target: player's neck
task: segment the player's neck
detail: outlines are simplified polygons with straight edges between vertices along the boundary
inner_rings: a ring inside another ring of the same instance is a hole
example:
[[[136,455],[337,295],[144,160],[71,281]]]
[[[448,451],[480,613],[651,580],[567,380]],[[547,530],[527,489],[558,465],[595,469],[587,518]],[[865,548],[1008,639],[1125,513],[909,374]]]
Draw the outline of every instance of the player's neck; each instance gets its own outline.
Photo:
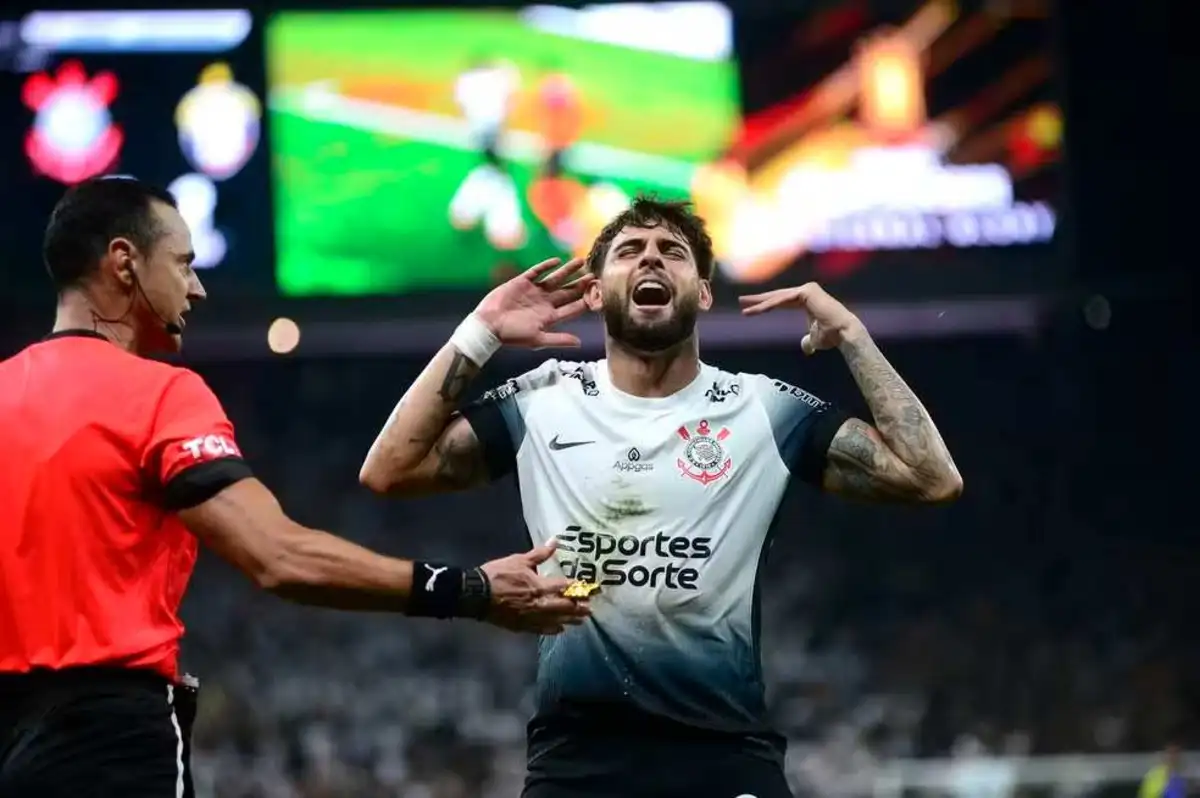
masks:
[[[606,343],[606,354],[609,377],[614,387],[629,395],[646,398],[660,398],[673,395],[687,386],[698,376],[700,365],[696,338],[692,336],[675,348],[663,353],[648,354],[635,352],[610,339]]]
[[[119,314],[110,315],[103,312],[102,303],[78,290],[67,290],[60,295],[56,311],[53,332],[59,332],[67,330],[91,330],[102,335],[115,345],[130,352],[137,352],[137,343],[134,331],[130,324],[105,320],[119,317]]]

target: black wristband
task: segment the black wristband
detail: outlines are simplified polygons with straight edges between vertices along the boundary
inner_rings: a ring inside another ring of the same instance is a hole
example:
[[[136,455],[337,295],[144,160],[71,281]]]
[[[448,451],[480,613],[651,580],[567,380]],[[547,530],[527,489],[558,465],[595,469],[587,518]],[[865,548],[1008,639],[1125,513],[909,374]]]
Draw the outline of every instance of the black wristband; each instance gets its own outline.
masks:
[[[448,618],[463,617],[482,619],[490,605],[490,584],[485,574],[478,568],[465,571],[460,568],[440,563],[415,561],[413,567],[413,583],[407,610],[408,615],[416,617]]]
[[[458,616],[480,620],[484,619],[491,607],[491,590],[490,581],[486,573],[480,568],[475,568],[464,572],[463,580],[463,591],[460,599]]]

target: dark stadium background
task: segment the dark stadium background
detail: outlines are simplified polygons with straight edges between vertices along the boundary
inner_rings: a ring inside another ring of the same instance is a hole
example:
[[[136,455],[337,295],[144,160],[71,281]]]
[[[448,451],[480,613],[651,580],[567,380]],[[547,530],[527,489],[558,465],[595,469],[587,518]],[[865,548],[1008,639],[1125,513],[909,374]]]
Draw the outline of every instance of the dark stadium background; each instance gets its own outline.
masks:
[[[765,652],[775,718],[793,741],[789,770],[801,795],[950,794],[961,795],[1129,794],[1165,745],[1200,747],[1196,483],[1194,291],[1183,179],[1191,154],[1171,135],[1164,3],[1064,4],[1052,17],[1058,87],[1068,126],[1058,202],[1061,224],[1054,246],[981,255],[979,270],[1022,272],[1034,258],[1047,279],[1008,287],[990,278],[971,296],[939,296],[933,304],[877,291],[865,305],[887,314],[886,352],[933,412],[964,473],[965,497],[951,508],[921,511],[848,505],[797,490],[789,499],[768,575]],[[195,740],[201,796],[516,796],[534,642],[471,626],[296,609],[259,594],[210,557],[198,569],[186,605],[186,664],[206,682]],[[411,336],[436,342],[475,302],[472,295],[297,303],[272,296],[269,280],[213,278],[211,303],[192,321],[189,361],[222,396],[252,464],[297,518],[390,552],[464,559],[490,556],[524,545],[513,485],[499,484],[472,500],[379,501],[356,486],[356,471],[378,425],[425,360]],[[8,354],[49,327],[53,296],[36,259],[41,223],[28,209],[58,190],[42,185],[34,203],[21,191],[23,159],[0,154],[0,351]],[[771,374],[857,408],[854,386],[836,355],[802,360],[797,332],[772,344],[727,342],[707,356],[720,366]],[[780,48],[766,33],[841,3],[797,3],[787,15],[765,0],[735,2],[740,50]],[[949,332],[927,319],[984,312],[966,299],[1017,306],[1018,322],[984,330]],[[277,357],[266,346],[266,324],[277,316],[291,316],[320,346]],[[743,92],[748,102],[789,92],[786,58],[781,69],[745,70],[758,82]],[[506,353],[490,365],[480,387],[531,365],[533,357]],[[18,143],[25,126],[7,112],[0,122],[0,145]],[[246,205],[245,231],[251,236],[267,197],[232,197]]]

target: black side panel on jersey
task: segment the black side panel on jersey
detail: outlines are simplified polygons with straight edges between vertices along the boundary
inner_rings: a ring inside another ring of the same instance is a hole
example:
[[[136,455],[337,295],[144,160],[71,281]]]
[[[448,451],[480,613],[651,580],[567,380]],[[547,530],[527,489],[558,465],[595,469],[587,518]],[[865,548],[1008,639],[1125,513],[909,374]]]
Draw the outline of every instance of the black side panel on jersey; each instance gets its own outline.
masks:
[[[833,405],[827,403],[813,411],[791,431],[781,447],[781,452],[793,475],[813,485],[820,486],[827,463],[829,447],[838,430],[851,417]]]
[[[481,401],[467,406],[462,411],[462,416],[470,425],[481,446],[485,464],[491,480],[496,480],[515,471],[516,461],[516,445],[513,439],[520,440],[512,433],[502,401]]]
[[[253,476],[251,469],[241,458],[228,457],[200,463],[179,473],[166,485],[163,500],[164,505],[168,510],[177,511],[194,507],[208,500],[230,485]]]

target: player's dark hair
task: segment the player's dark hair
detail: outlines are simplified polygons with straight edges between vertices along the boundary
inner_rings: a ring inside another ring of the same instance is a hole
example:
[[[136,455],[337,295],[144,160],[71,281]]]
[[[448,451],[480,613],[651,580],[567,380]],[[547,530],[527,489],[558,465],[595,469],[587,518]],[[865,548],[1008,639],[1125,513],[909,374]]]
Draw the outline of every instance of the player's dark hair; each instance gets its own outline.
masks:
[[[683,237],[688,244],[702,279],[710,279],[714,260],[712,242],[703,219],[693,213],[689,201],[663,201],[650,196],[638,195],[628,208],[611,220],[602,230],[595,240],[587,258],[587,265],[592,273],[599,277],[613,240],[626,227],[652,228],[662,226]]]
[[[132,178],[108,177],[90,179],[69,189],[56,205],[46,228],[43,245],[43,259],[47,270],[58,292],[78,285],[96,270],[113,238],[126,237],[141,249],[148,251],[163,233],[153,212],[153,203],[158,201],[176,208],[176,202],[170,193]]]

